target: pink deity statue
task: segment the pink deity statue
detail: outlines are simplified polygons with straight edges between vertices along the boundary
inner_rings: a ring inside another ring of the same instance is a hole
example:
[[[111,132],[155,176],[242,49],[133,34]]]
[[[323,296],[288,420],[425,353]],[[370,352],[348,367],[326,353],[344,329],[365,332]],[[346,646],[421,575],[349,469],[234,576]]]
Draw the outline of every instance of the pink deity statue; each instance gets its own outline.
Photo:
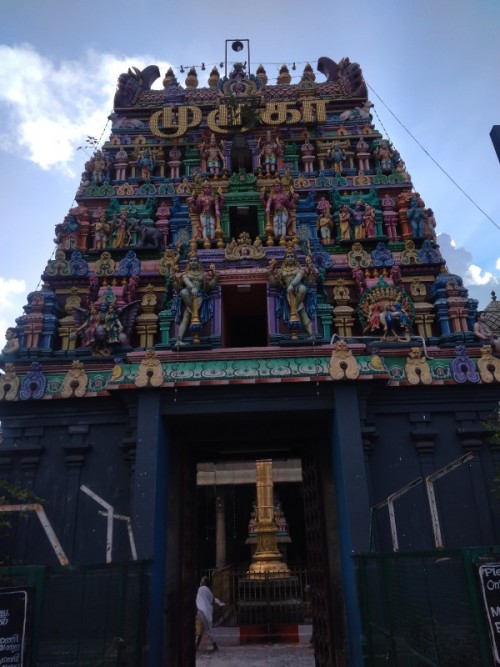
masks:
[[[180,178],[181,153],[181,152],[178,148],[174,146],[169,152],[169,159],[167,163],[170,169],[170,178]]]
[[[373,238],[375,235],[375,229],[376,219],[375,210],[370,204],[365,204],[364,212],[363,217],[363,221],[365,229],[365,233],[367,238]]]
[[[307,138],[304,143],[301,147],[302,156],[302,160],[304,164],[304,169],[305,173],[312,173],[314,170],[314,158],[315,160],[314,151],[314,147]]]
[[[217,143],[214,133],[212,134],[209,142],[202,141],[198,147],[199,152],[202,159],[202,171],[213,175],[217,175],[221,172],[221,167],[224,163],[224,146],[223,142]]]
[[[129,159],[127,153],[121,145],[115,156],[114,161],[116,173],[116,180],[125,180],[127,177],[127,171],[129,163]]]
[[[367,171],[370,169],[370,165],[369,161],[370,155],[369,146],[362,136],[356,145],[356,156],[358,160],[358,171]]]
[[[390,241],[394,241],[398,240],[398,232],[397,228],[398,216],[395,210],[396,203],[394,198],[391,197],[386,193],[381,202],[381,204],[383,211],[383,217],[385,232]]]
[[[293,225],[293,221],[291,213],[295,210],[298,195],[291,190],[290,192],[284,192],[278,180],[274,185],[273,189],[266,202],[266,208],[267,226],[272,227],[275,238],[280,238],[283,236],[291,236],[294,232]]]

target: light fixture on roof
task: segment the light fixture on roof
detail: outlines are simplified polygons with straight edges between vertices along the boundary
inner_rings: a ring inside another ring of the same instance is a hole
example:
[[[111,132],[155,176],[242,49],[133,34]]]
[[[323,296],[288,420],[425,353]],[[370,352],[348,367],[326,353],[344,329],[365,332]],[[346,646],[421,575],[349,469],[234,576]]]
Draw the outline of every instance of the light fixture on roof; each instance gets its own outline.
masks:
[[[228,44],[230,44],[232,50],[236,53],[240,53],[244,50],[246,45],[247,54],[246,63],[248,63],[248,74],[250,74],[250,54],[249,39],[231,39],[225,41],[225,74],[227,77],[228,51]]]

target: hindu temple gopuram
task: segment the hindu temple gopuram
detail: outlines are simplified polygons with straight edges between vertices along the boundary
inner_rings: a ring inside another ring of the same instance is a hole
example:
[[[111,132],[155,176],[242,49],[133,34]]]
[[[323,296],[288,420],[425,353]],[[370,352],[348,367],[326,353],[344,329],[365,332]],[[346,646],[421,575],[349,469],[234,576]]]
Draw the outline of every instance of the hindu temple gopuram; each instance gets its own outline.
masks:
[[[419,647],[401,620],[433,572],[432,593],[463,568],[462,550],[479,549],[485,558],[499,541],[500,521],[495,477],[500,461],[500,444],[488,427],[500,399],[500,312],[495,298],[482,315],[458,275],[450,274],[439,248],[432,202],[416,191],[403,155],[377,128],[360,66],[343,57],[339,62],[323,57],[293,80],[286,64],[272,84],[264,67],[238,62],[211,69],[207,80],[196,67],[180,72],[132,68],[119,75],[109,137],[87,160],[73,206],[63,220],[54,221],[56,252],[43,269],[41,288],[29,295],[24,311],[8,331],[0,362],[1,469],[10,486],[0,506],[10,515],[2,531],[2,586],[31,586],[34,624],[30,665],[195,665],[195,597],[201,574],[209,571],[214,589],[244,563],[238,585],[215,592],[227,604],[223,623],[239,626],[241,640],[256,608],[293,610],[291,618],[258,620],[262,628],[310,626],[316,666],[491,664],[485,623],[479,630],[463,610],[459,583],[438,595],[454,608],[419,611]],[[430,635],[443,656],[447,621],[460,628],[466,662],[397,662],[397,650],[426,656],[422,638]],[[370,578],[382,562],[386,574],[415,552],[427,554],[425,574],[413,564],[388,591],[384,576]],[[64,571],[86,572],[85,603],[74,609],[64,596]],[[265,478],[255,493],[255,461],[266,461]],[[45,580],[33,574],[20,577],[25,566],[44,566]],[[464,581],[473,582],[476,561],[470,560]],[[382,607],[400,594],[405,600],[398,608]],[[387,622],[390,633],[373,630]],[[103,651],[91,652],[98,637]],[[266,549],[274,556],[268,572]]]

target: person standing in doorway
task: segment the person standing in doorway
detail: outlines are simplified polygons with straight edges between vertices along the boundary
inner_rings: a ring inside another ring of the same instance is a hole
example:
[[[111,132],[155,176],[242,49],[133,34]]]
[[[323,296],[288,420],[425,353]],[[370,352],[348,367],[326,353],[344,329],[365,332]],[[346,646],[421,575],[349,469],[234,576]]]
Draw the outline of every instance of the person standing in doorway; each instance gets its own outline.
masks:
[[[209,586],[209,579],[205,575],[201,580],[196,599],[197,615],[197,625],[201,626],[200,632],[197,631],[196,646],[197,650],[204,635],[207,635],[213,645],[212,651],[214,652],[219,650],[216,640],[212,624],[213,618],[213,605],[217,604],[224,607],[224,603],[215,598]]]

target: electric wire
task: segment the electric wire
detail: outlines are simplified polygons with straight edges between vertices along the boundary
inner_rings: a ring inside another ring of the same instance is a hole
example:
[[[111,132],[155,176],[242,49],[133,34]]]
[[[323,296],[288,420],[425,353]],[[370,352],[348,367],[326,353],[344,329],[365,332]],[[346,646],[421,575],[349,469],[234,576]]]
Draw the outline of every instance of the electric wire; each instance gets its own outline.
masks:
[[[474,200],[436,160],[415,136],[407,127],[389,107],[373,88],[367,82],[367,86],[370,90],[379,100],[382,104],[413,140],[419,147],[439,169],[476,208],[500,231],[500,227]]]

